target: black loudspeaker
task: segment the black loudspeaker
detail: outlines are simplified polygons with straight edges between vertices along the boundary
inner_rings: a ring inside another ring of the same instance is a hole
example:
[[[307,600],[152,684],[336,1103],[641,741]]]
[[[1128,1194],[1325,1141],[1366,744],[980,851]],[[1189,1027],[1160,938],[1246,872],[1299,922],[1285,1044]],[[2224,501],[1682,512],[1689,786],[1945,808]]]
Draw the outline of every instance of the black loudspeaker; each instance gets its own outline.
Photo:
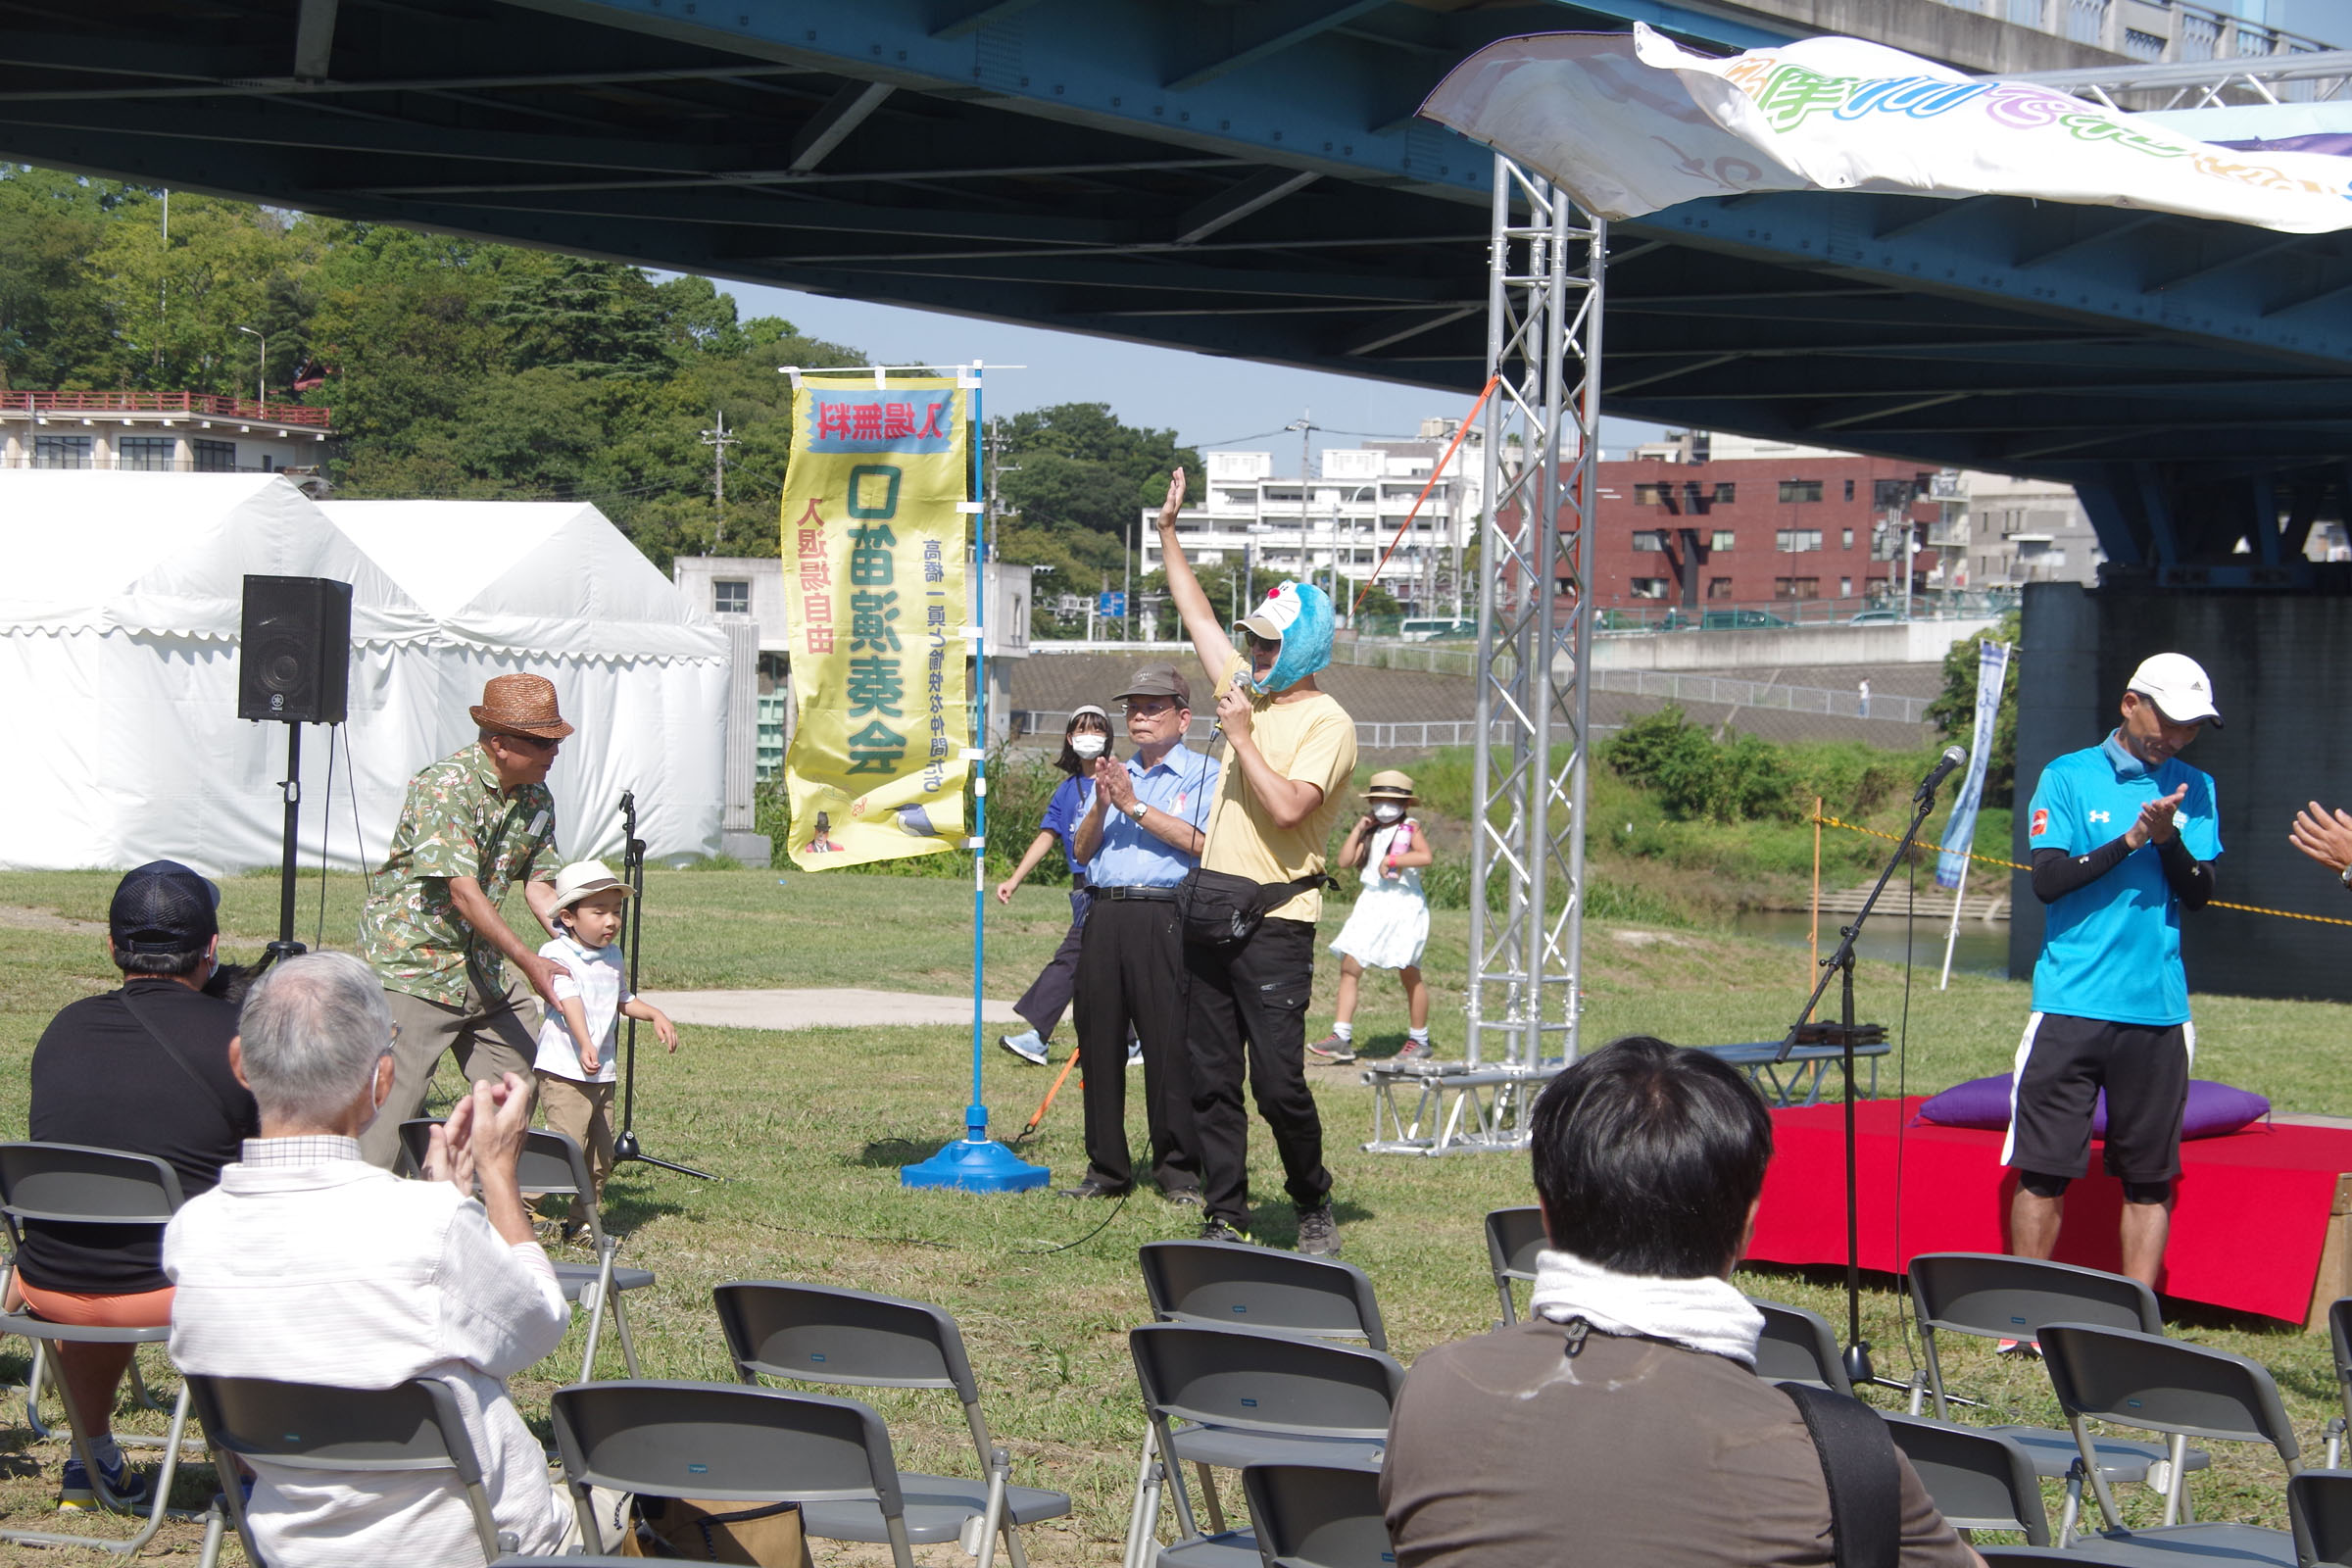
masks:
[[[238,716],[247,719],[340,724],[347,715],[352,590],[349,583],[324,578],[247,575],[244,580]]]

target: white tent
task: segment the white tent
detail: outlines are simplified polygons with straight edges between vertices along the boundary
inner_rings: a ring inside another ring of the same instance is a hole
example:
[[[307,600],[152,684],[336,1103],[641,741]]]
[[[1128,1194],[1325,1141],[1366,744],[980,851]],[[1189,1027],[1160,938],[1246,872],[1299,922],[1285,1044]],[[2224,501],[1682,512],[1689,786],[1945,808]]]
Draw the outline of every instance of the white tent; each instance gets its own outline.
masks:
[[[619,857],[619,792],[634,789],[651,854],[710,853],[719,842],[725,638],[591,507],[488,503],[336,503],[334,522],[280,475],[0,470],[0,530],[15,567],[0,585],[0,687],[17,762],[0,773],[0,868],[120,867],[172,857],[218,875],[276,863],[281,850],[285,728],[235,717],[243,577],[249,573],[338,578],[355,586],[349,721],[330,750],[326,730],[304,727],[301,855],[304,866],[380,864],[410,775],[473,738],[467,710],[490,674],[531,669],[555,680],[564,713],[577,727],[551,774],[564,855]]]
[[[575,503],[384,501],[323,503],[319,512],[431,617],[436,629],[430,692],[384,693],[383,706],[399,708],[421,729],[419,757],[444,755],[473,737],[468,710],[488,677],[520,669],[545,675],[555,683],[564,714],[575,727],[548,782],[556,795],[560,843],[566,858],[603,857],[617,862],[623,844],[617,806],[623,791],[634,792],[650,854],[710,853],[717,847],[723,801],[723,728],[728,673],[726,637],[593,506]],[[381,836],[394,816],[380,813],[363,824]],[[355,679],[354,718],[363,699]]]
[[[429,663],[433,621],[281,475],[0,471],[0,527],[13,566],[0,588],[0,680],[16,760],[0,777],[0,865],[16,868],[124,867],[158,858],[178,858],[217,874],[276,862],[282,839],[283,727],[236,718],[237,657],[244,574],[325,576],[353,583],[354,688],[383,688],[408,663]],[[304,860],[315,865],[326,815],[324,731],[307,731]],[[396,746],[379,713],[355,710],[350,743],[365,775],[398,765],[382,757]],[[347,771],[338,773],[332,805],[336,862],[356,864]],[[380,855],[390,818],[371,834]]]

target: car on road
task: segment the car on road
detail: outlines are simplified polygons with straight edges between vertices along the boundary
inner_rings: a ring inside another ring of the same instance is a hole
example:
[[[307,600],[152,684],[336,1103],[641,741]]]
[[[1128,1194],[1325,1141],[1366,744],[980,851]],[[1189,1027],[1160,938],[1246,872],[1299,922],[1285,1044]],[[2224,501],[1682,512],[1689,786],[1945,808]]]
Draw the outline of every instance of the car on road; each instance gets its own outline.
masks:
[[[1872,609],[1860,612],[1850,616],[1846,623],[1850,625],[1899,624],[1902,618],[1899,612],[1889,609]]]

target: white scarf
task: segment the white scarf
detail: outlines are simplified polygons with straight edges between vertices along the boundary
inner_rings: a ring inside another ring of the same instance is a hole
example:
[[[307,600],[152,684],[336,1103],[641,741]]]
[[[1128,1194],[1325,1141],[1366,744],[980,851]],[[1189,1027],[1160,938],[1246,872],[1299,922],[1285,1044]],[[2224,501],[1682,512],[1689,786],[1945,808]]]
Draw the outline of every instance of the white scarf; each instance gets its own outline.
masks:
[[[1618,1273],[1565,1251],[1546,1250],[1539,1254],[1530,1311],[1555,1323],[1581,1317],[1601,1333],[1656,1338],[1697,1351],[1722,1355],[1753,1368],[1764,1318],[1729,1281],[1719,1277],[1673,1279]]]

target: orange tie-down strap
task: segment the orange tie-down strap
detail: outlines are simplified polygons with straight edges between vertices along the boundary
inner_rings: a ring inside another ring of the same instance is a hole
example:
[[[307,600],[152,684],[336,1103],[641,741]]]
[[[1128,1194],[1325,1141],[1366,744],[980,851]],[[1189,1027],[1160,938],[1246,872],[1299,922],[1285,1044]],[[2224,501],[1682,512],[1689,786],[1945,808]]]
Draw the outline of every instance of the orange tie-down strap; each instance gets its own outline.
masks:
[[[2214,900],[2205,906],[2332,925],[2352,927],[2352,919],[2324,916]],[[1819,815],[1811,818],[1816,824],[1899,843],[1899,836],[1850,823],[1833,816]],[[1972,862],[2014,870],[2028,870],[2032,868],[2003,858],[1971,853],[1968,858]]]

